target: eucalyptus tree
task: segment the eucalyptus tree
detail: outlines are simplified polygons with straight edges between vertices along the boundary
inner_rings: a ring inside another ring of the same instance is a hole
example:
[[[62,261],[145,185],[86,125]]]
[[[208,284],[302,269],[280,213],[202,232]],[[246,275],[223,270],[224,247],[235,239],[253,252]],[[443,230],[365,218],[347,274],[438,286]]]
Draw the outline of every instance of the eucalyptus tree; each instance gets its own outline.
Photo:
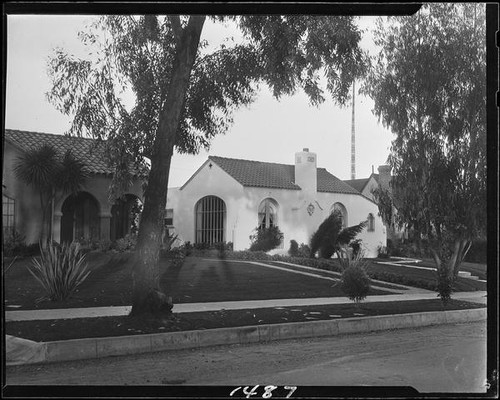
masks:
[[[375,33],[376,43],[381,49],[363,90],[375,100],[374,112],[395,134],[391,150],[390,162],[392,169],[391,195],[397,209],[395,217],[399,225],[412,229],[421,237],[427,239],[438,271],[438,292],[445,303],[450,297],[454,280],[473,239],[485,235],[486,227],[486,38],[485,5],[468,3],[425,4],[418,13],[410,17],[389,18],[386,22],[379,20]],[[392,219],[390,197],[379,193],[382,214],[388,220]]]
[[[53,204],[59,200],[62,196],[75,193],[82,189],[88,177],[88,173],[85,163],[75,157],[71,150],[66,151],[61,157],[55,148],[48,144],[46,144],[22,153],[17,159],[14,166],[14,172],[16,177],[28,185],[33,187],[38,193],[42,215],[42,220],[40,236],[40,242],[44,246],[48,240],[52,240],[52,210]]]
[[[168,314],[173,304],[159,289],[158,263],[163,215],[165,209],[170,163],[173,152],[196,153],[201,148],[208,148],[213,136],[226,132],[231,124],[234,110],[253,101],[261,84],[268,85],[276,99],[303,89],[314,106],[320,104],[329,93],[336,104],[345,105],[349,98],[349,88],[355,78],[365,71],[367,57],[359,47],[361,34],[352,17],[319,17],[294,15],[244,16],[164,16],[149,15],[145,16],[104,16],[79,35],[83,43],[94,49],[93,58],[79,59],[58,48],[49,63],[52,87],[47,97],[59,110],[74,117],[69,133],[78,135],[87,134],[95,138],[107,140],[111,162],[117,167],[115,177],[127,177],[129,165],[142,166],[147,158],[151,162],[144,194],[144,206],[139,229],[133,278],[134,282],[132,315]],[[207,19],[216,24],[232,24],[242,34],[242,41],[225,40],[220,44],[209,43],[201,37]],[[133,93],[133,105],[128,107],[123,96],[128,93]],[[118,178],[113,187],[120,187]]]

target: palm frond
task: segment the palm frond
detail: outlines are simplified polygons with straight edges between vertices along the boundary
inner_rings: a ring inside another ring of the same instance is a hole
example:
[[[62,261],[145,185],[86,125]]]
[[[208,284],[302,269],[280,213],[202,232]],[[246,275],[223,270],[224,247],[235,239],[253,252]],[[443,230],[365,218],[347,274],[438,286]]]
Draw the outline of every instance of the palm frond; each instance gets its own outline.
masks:
[[[86,164],[74,156],[71,150],[68,149],[61,161],[58,176],[58,187],[64,194],[71,193],[75,193],[81,190],[89,176]]]
[[[340,231],[337,238],[337,242],[339,245],[348,244],[366,227],[368,221],[364,221],[359,224],[353,226],[347,227]]]
[[[17,178],[27,184],[41,190],[48,190],[54,186],[55,181],[54,179],[57,174],[57,152],[51,145],[43,145],[40,147],[26,152],[19,156],[15,165],[14,166],[14,172]]]

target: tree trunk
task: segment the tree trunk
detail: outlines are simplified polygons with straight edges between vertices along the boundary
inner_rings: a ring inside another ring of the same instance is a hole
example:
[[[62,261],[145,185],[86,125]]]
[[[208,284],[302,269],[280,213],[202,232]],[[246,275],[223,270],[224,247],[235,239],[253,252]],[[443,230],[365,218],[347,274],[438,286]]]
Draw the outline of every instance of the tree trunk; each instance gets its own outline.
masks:
[[[151,157],[151,167],[144,196],[144,204],[138,236],[133,272],[133,292],[131,316],[152,316],[158,318],[170,314],[173,305],[171,298],[161,292],[159,285],[159,256],[163,225],[163,220],[166,204],[169,170],[179,124],[189,83],[190,74],[194,63],[205,18],[204,16],[191,16],[186,27],[177,35],[177,48],[166,99],[161,112],[154,144],[154,152]]]
[[[456,239],[454,243],[452,254],[450,258],[448,259],[441,258],[436,250],[432,249],[433,257],[437,268],[438,286],[438,292],[444,304],[451,298],[452,288],[458,276],[459,269],[462,262],[471,246],[471,241],[464,239]]]

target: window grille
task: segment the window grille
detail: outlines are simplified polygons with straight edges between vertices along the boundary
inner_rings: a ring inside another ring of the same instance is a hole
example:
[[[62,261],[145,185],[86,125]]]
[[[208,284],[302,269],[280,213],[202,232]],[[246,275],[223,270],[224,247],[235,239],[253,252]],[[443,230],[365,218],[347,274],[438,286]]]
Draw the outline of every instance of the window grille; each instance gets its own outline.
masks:
[[[215,196],[206,196],[198,201],[195,208],[196,216],[196,243],[201,243],[212,244],[226,241],[224,231],[226,215],[226,208],[223,200]]]
[[[4,236],[9,236],[13,234],[15,229],[15,200],[3,194],[2,199],[3,197],[3,209],[2,207],[3,213],[3,232]]]

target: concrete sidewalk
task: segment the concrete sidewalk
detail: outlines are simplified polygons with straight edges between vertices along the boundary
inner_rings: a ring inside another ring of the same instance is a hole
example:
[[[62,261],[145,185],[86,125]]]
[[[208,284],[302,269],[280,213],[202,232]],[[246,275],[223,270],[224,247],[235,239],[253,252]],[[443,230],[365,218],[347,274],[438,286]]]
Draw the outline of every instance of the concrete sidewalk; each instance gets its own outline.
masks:
[[[351,301],[344,297],[332,297],[328,298],[283,299],[248,301],[217,302],[207,303],[187,303],[175,304],[172,312],[179,313],[228,310],[237,310],[261,308],[308,306],[314,305],[345,304],[351,303]],[[39,320],[85,318],[126,315],[131,311],[131,306],[113,306],[109,307],[98,307],[63,309],[37,310],[27,310],[5,311],[5,321],[18,321]],[[438,295],[434,292],[424,292],[422,293],[412,293],[392,295],[379,295],[369,296],[362,302],[412,301],[413,300],[436,299]],[[470,301],[477,303],[486,304],[487,300],[486,291],[476,291],[474,292],[459,292],[451,294],[453,299]]]

